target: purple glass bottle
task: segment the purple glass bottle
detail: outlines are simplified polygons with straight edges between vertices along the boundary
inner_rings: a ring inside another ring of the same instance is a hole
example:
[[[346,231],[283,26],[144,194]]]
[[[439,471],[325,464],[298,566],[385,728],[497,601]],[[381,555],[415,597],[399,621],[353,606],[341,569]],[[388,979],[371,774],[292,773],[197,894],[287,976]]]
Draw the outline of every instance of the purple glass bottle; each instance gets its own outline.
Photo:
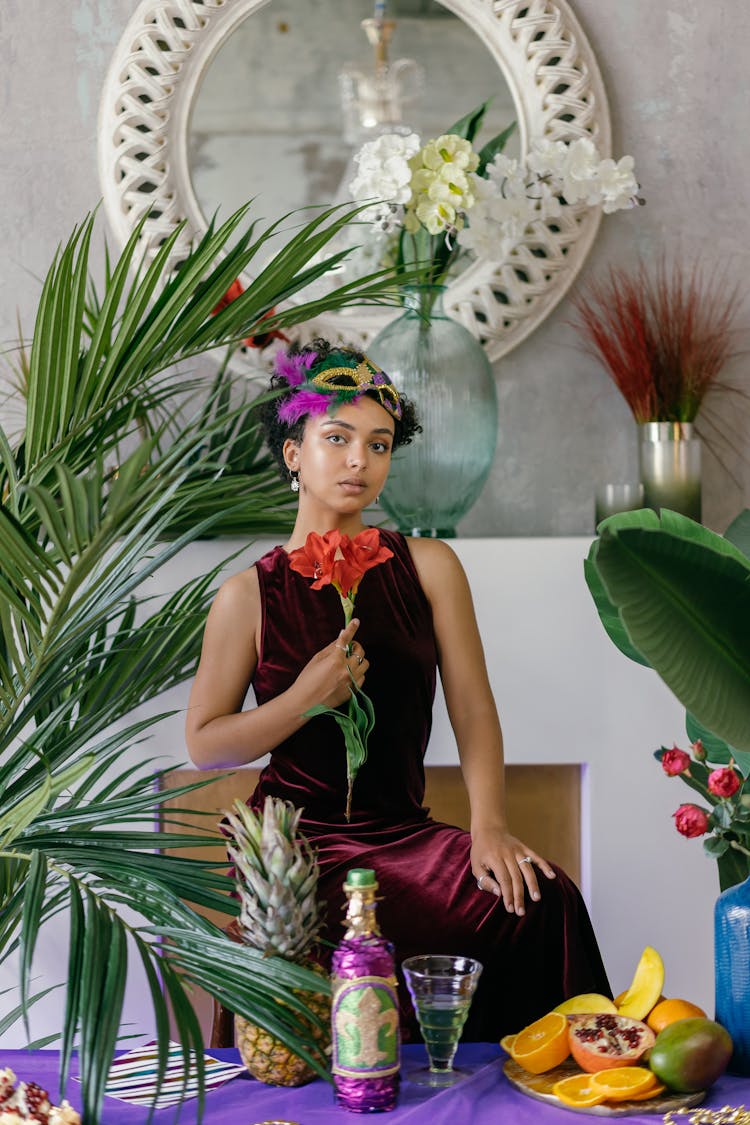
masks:
[[[338,1104],[352,1112],[365,1113],[393,1110],[396,1105],[399,1081],[400,1045],[397,987],[392,945],[381,936],[375,916],[377,884],[374,871],[367,869],[351,869],[347,874],[344,888],[348,901],[345,936],[333,954],[332,969],[332,1034],[333,1056],[332,1069]]]

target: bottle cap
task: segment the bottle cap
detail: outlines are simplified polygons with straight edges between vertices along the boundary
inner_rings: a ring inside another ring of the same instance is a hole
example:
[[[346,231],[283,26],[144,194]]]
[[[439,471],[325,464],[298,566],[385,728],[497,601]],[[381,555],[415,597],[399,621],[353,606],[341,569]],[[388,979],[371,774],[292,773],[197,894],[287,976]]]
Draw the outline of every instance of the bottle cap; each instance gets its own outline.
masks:
[[[371,869],[356,868],[358,869],[351,869],[347,872],[346,881],[347,884],[354,887],[372,887],[376,886],[376,882],[375,871]]]

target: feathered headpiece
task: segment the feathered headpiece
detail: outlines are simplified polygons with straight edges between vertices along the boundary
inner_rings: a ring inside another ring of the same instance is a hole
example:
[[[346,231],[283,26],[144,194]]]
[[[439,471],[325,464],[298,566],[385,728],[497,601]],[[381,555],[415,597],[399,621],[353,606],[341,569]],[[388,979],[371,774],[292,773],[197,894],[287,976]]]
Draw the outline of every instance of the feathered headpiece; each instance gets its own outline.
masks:
[[[287,382],[293,393],[279,405],[278,419],[290,426],[305,415],[323,414],[335,406],[358,401],[366,392],[376,398],[386,410],[399,420],[402,414],[401,400],[398,392],[388,376],[364,355],[345,348],[336,348],[321,358],[313,351],[293,353],[280,351],[276,354],[274,368],[276,375]]]

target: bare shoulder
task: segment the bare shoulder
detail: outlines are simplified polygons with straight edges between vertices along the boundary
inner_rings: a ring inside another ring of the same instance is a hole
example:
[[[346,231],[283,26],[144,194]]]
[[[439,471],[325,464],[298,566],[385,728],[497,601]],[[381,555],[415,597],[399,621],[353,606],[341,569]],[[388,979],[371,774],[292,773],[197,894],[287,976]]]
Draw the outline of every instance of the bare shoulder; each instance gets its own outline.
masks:
[[[223,582],[216,594],[211,610],[211,615],[215,618],[233,618],[236,623],[254,624],[258,616],[260,608],[260,589],[256,568],[253,566],[232,576]]]
[[[465,585],[466,579],[463,568],[457,556],[448,544],[440,540],[427,538],[407,538],[406,541],[422,587],[430,600],[434,591],[454,588],[458,585]]]

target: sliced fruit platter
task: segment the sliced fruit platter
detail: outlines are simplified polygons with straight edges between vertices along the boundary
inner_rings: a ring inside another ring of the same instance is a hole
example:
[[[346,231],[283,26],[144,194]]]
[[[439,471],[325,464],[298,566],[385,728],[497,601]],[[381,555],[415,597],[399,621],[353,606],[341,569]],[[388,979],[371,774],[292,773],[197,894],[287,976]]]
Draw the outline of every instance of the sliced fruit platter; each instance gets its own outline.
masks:
[[[705,1012],[690,1001],[663,997],[664,967],[660,955],[651,947],[645,948],[630,987],[613,1000],[595,993],[572,997],[516,1034],[506,1036],[500,1043],[510,1056],[503,1068],[508,1081],[526,1095],[575,1111],[606,1116],[665,1112],[701,1103],[707,1090],[726,1069],[732,1053],[732,1040],[725,1028],[706,1017]]]

